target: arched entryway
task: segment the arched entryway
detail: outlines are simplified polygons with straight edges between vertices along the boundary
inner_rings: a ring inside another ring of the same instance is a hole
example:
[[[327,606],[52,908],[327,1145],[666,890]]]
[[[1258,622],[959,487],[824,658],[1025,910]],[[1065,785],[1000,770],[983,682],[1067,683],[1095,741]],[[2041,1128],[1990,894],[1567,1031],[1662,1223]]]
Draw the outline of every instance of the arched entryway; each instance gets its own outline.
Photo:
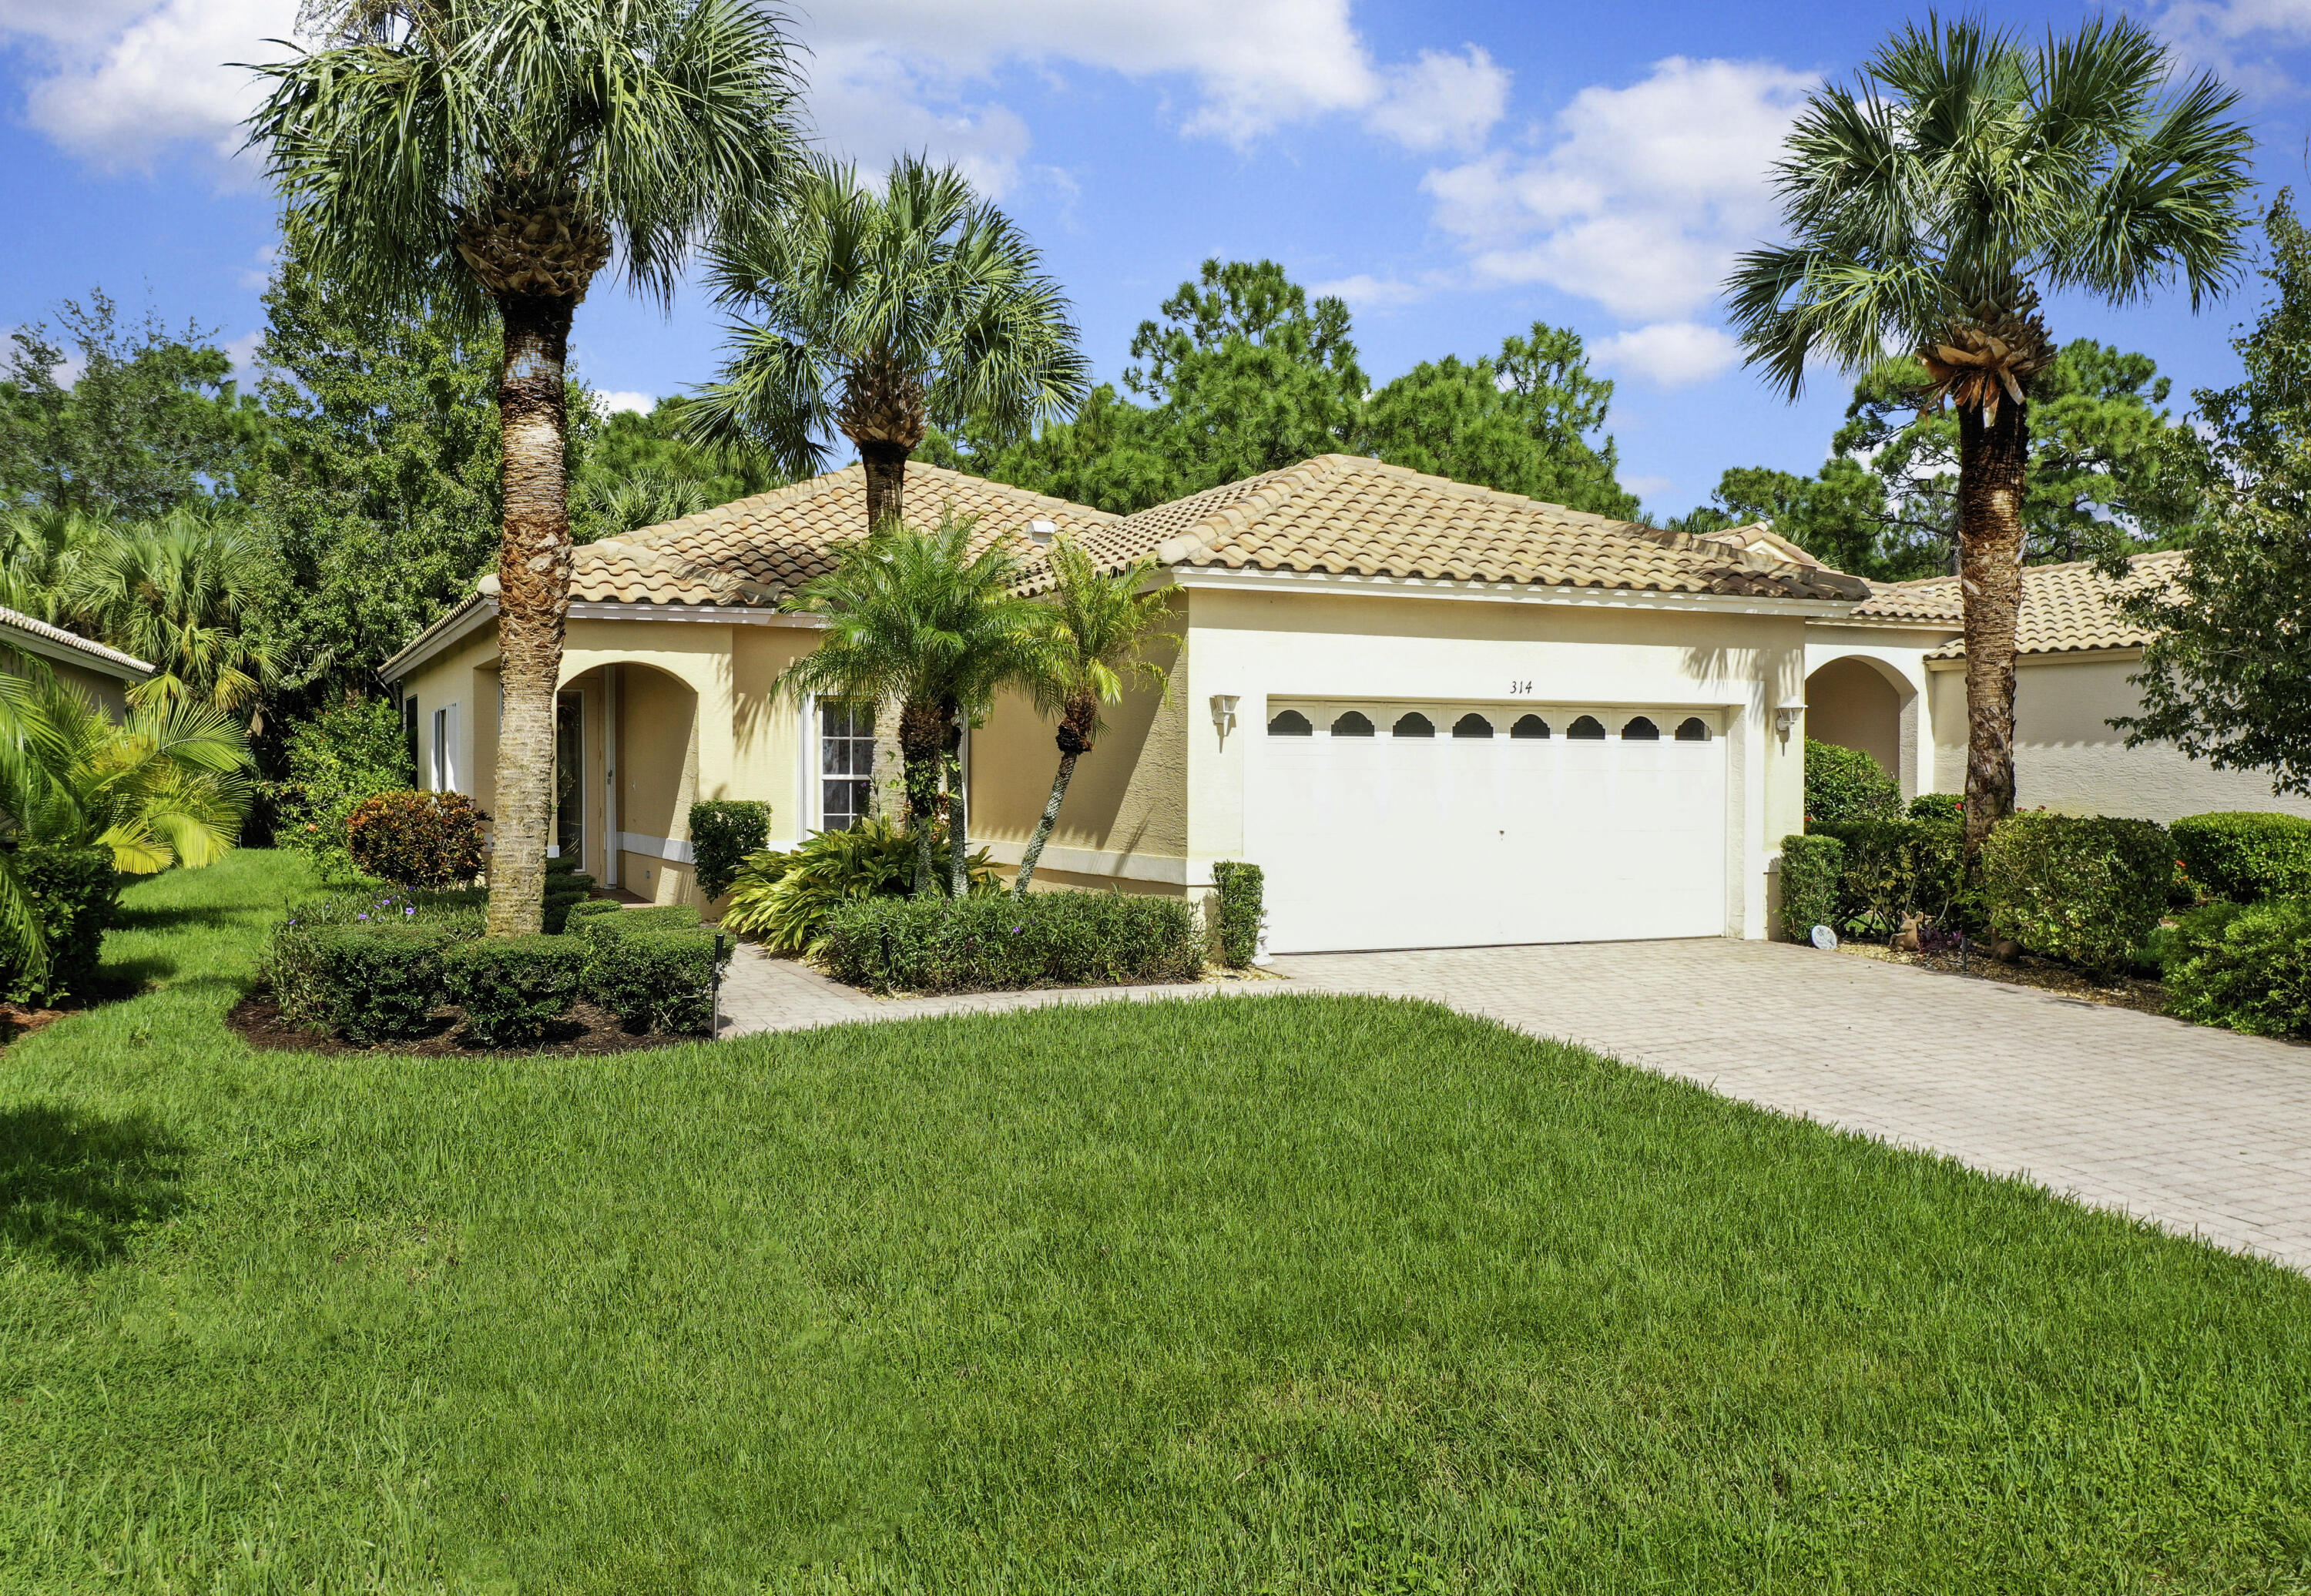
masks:
[[[1917,693],[1914,685],[1892,667],[1864,654],[1833,659],[1817,667],[1808,678],[1805,701],[1807,734],[1811,739],[1866,752],[1897,780],[1905,798],[1919,790]]]
[[[597,880],[658,901],[676,901],[685,894],[688,877],[687,815],[698,787],[697,691],[670,672],[634,660],[592,665],[568,676],[562,688],[557,742],[555,842],[575,852]]]

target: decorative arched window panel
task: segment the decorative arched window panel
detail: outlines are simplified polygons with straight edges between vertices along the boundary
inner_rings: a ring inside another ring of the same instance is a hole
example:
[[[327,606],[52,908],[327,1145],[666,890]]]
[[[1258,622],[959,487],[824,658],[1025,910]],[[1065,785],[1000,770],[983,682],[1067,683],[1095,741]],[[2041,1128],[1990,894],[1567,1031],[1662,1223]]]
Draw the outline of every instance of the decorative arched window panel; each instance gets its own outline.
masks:
[[[1582,740],[1604,740],[1607,735],[1603,726],[1595,717],[1584,714],[1574,720],[1567,730],[1568,738]]]
[[[1628,721],[1622,729],[1621,736],[1624,740],[1660,740],[1659,728],[1646,717],[1638,716]]]
[[[1675,740],[1692,742],[1705,742],[1711,739],[1711,732],[1707,723],[1698,717],[1689,717],[1679,725],[1675,734]]]
[[[1268,731],[1271,737],[1312,737],[1313,726],[1304,714],[1294,710],[1286,710],[1269,721]]]
[[[1481,715],[1472,711],[1462,716],[1452,727],[1452,736],[1456,738],[1470,738],[1489,739],[1495,735],[1491,723]]]
[[[1411,737],[1428,738],[1435,736],[1434,724],[1424,715],[1417,711],[1411,711],[1400,718],[1392,727],[1392,735],[1399,737]]]
[[[1373,737],[1375,734],[1375,728],[1371,720],[1360,711],[1351,710],[1340,715],[1331,723],[1330,735],[1336,737]]]
[[[1513,739],[1546,739],[1552,736],[1550,726],[1538,715],[1527,713],[1513,723],[1510,735]]]

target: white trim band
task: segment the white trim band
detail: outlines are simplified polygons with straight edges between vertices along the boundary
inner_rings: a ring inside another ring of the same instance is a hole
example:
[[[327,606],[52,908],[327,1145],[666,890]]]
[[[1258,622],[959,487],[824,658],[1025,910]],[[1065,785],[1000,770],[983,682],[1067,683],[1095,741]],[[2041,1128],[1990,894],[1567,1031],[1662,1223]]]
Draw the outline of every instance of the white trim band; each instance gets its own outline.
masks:
[[[1166,567],[1174,584],[1182,588],[1272,591],[1283,588],[1329,594],[1523,603],[1567,604],[1583,606],[1653,609],[1803,616],[1821,620],[1844,618],[1866,597],[1802,599],[1757,598],[1734,595],[1680,593],[1469,580],[1359,576],[1314,572],[1234,571],[1188,566]]]
[[[1038,871],[1047,869],[1072,874],[1143,881],[1183,886],[1189,883],[1188,860],[1184,858],[1047,845],[1038,859]],[[1024,842],[974,840],[997,864],[1019,865],[1026,849]]]
[[[683,864],[694,863],[692,844],[688,842],[622,831],[617,833],[620,850]]]

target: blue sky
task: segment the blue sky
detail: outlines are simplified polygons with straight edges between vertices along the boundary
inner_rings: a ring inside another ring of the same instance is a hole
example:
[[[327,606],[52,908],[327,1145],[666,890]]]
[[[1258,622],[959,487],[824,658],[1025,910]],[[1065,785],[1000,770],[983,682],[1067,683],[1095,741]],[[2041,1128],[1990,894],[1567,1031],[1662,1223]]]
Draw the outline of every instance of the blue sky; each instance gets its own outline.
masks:
[[[1206,256],[1277,258],[1299,280],[1349,298],[1367,372],[1382,381],[1426,358],[1484,353],[1537,318],[1578,329],[1618,387],[1612,418],[1626,483],[1659,515],[1699,502],[1730,465],[1815,468],[1842,407],[1845,387],[1833,373],[1790,406],[1739,367],[1714,294],[1731,254],[1772,230],[1764,177],[1792,110],[1816,81],[1845,76],[1912,7],[1819,4],[1423,4],[1360,0],[815,0],[788,7],[808,56],[811,118],[827,145],[872,165],[907,147],[962,163],[1025,225],[1071,294],[1099,376],[1119,377],[1134,327]],[[42,318],[57,299],[101,284],[129,307],[199,321],[236,349],[253,348],[274,210],[252,162],[231,153],[250,90],[223,62],[267,58],[292,28],[296,0],[0,0],[0,180],[13,246],[0,258],[0,327]],[[2311,102],[2311,0],[2180,0],[2141,12],[2188,62],[2243,88],[2267,189],[2304,181]],[[685,296],[670,318],[606,283],[580,311],[576,358],[596,388],[631,399],[678,391],[711,375],[720,326],[701,297]],[[2151,353],[2182,390],[2233,379],[2232,335],[2258,302],[2254,284],[2195,318],[2176,298],[2124,311],[2063,301],[2049,316],[2057,336],[2094,336]],[[2029,29],[2071,26],[2094,7],[2001,5],[1996,19]]]

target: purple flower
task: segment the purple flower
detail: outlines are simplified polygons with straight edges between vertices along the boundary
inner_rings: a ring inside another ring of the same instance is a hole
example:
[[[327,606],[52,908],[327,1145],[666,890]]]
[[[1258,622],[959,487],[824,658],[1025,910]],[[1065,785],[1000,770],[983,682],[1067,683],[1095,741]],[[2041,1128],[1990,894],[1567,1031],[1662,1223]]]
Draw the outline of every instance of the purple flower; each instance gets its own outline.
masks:
[[[356,915],[357,921],[366,921],[371,918],[366,912]]]

